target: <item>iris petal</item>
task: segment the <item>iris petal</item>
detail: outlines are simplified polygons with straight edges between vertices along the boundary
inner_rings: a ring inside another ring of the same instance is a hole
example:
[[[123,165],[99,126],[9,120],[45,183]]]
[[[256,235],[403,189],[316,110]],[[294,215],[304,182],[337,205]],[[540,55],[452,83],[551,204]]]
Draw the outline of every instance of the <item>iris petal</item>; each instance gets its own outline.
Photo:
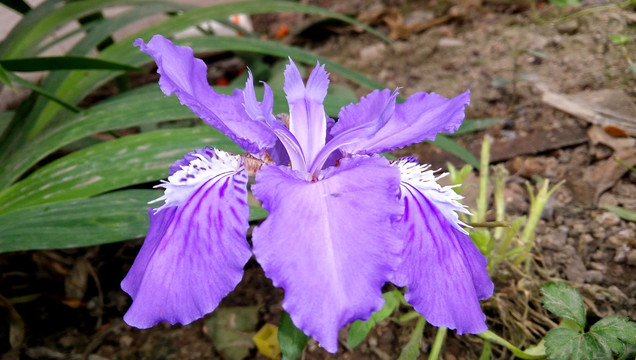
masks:
[[[167,39],[160,35],[155,35],[147,44],[141,39],[137,39],[134,45],[153,57],[158,67],[158,72],[161,76],[159,83],[162,90],[168,96],[175,93],[182,104],[188,106],[197,116],[229,137],[249,153],[260,154],[266,149],[272,147],[276,141],[276,137],[264,122],[255,121],[248,116],[243,105],[244,98],[241,90],[235,90],[233,95],[229,96],[217,93],[210,86],[207,80],[207,68],[203,61],[194,57],[192,49],[188,47],[176,46]]]
[[[433,325],[457,329],[458,334],[467,333],[479,333],[487,330],[485,318],[478,300],[490,297],[493,292],[493,284],[489,278],[486,266],[486,259],[461,228],[455,211],[462,211],[463,207],[456,202],[457,196],[450,188],[437,185],[432,171],[423,168],[419,178],[413,173],[418,169],[411,164],[402,161],[399,165],[402,173],[401,190],[401,200],[404,205],[404,214],[397,223],[405,240],[401,262],[394,280],[397,285],[409,287],[404,298]]]
[[[289,104],[290,114],[290,131],[295,136],[303,150],[307,166],[311,165],[318,153],[325,143],[327,121],[324,109],[323,102],[326,95],[329,82],[328,78],[328,74],[325,70],[323,65],[318,64],[312,71],[305,86],[300,73],[294,62],[290,58],[290,63],[287,67],[284,73],[285,78],[284,89]]]
[[[330,140],[327,143],[320,151],[310,168],[310,172],[314,175],[323,168],[324,164],[332,153],[339,149],[346,149],[350,146],[362,142],[371,138],[384,126],[391,117],[395,108],[395,100],[397,96],[397,92],[390,93],[389,89],[381,92],[377,91],[373,92],[367,98],[362,98],[360,103],[366,110],[360,113],[359,108],[354,108],[350,110],[353,105],[350,105],[341,110],[339,116],[344,116],[346,123],[338,129],[340,120],[331,128]],[[346,119],[351,119],[351,121],[346,121]],[[336,127],[336,131],[332,130]]]
[[[140,252],[121,286],[134,300],[123,319],[130,325],[141,328],[148,328],[161,321],[187,324],[214,310],[222,299],[240,282],[245,264],[251,256],[249,245],[246,240],[249,212],[247,201],[247,175],[241,164],[231,155],[217,151],[210,158],[197,152],[197,158],[171,175],[169,183],[164,183],[166,204],[158,209],[150,209],[150,229]]]
[[[470,102],[470,91],[466,92],[454,98],[449,99],[434,93],[417,93],[411,96],[403,104],[397,104],[391,118],[371,137],[339,147],[344,153],[355,154],[371,154],[384,152],[397,149],[418,142],[435,139],[436,135],[441,132],[454,132],[460,125],[464,118],[464,109]],[[347,106],[340,113],[338,122],[331,130],[332,135],[337,136],[360,124],[361,121],[368,122],[378,122],[377,109],[382,108],[386,101],[388,90],[372,92],[358,103]]]
[[[400,174],[384,158],[361,158],[343,159],[338,167],[329,168],[321,173],[319,182],[306,181],[303,175],[284,167],[267,166],[259,171],[253,191],[270,215],[253,233],[253,243],[255,256],[274,285],[285,290],[284,308],[290,314],[294,324],[321,343],[326,350],[333,353],[337,351],[338,330],[351,321],[367,318],[383,304],[381,288],[392,276],[401,244],[392,228],[391,221],[401,213],[397,194]]]

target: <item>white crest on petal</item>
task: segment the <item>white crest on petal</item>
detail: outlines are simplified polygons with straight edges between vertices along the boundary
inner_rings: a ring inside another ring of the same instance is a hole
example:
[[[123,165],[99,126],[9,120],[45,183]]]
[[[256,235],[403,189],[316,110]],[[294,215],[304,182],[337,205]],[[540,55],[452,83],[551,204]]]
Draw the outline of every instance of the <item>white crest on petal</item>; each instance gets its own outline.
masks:
[[[406,158],[393,161],[392,165],[397,166],[400,170],[401,175],[400,188],[401,192],[411,191],[409,188],[415,189],[425,196],[455,228],[467,234],[467,231],[462,227],[471,227],[459,220],[458,212],[464,213],[470,215],[467,207],[459,202],[463,197],[455,192],[453,188],[458,185],[450,186],[442,186],[436,181],[448,175],[448,173],[442,173],[436,176],[439,170],[430,170],[431,165],[421,165]]]
[[[168,181],[162,180],[160,184],[155,186],[155,188],[165,188],[164,195],[150,202],[166,201],[163,205],[155,209],[155,213],[167,207],[178,206],[188,199],[196,189],[209,180],[217,177],[230,176],[240,171],[243,167],[243,162],[240,155],[231,154],[217,149],[208,148],[203,154],[194,154],[195,158],[186,165],[168,177]]]

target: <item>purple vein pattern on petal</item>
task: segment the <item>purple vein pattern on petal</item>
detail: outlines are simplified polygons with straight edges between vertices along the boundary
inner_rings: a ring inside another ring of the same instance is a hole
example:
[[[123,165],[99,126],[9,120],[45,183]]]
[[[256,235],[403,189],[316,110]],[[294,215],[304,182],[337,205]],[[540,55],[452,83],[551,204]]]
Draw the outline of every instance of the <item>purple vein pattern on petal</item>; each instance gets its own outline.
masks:
[[[207,123],[225,134],[248,152],[256,154],[274,145],[276,138],[265,123],[252,120],[247,114],[244,107],[242,90],[235,90],[233,95],[229,96],[216,93],[209,84],[207,80],[207,67],[203,61],[194,57],[192,49],[188,47],[174,45],[172,42],[160,35],[155,35],[146,45],[142,39],[138,39],[134,42],[134,46],[139,46],[141,50],[153,57],[158,67],[158,72],[161,76],[159,82],[162,91],[169,96],[175,92],[182,104],[187,106],[198,116]]]
[[[479,300],[489,298],[493,292],[493,284],[489,278],[486,266],[486,259],[479,251],[461,227],[455,211],[466,211],[456,200],[460,197],[448,187],[441,187],[435,181],[434,172],[402,160],[399,165],[402,174],[401,189],[401,200],[404,206],[404,214],[397,223],[405,240],[401,263],[396,274],[394,282],[398,285],[408,287],[405,297],[408,302],[433,325],[457,330],[458,334],[467,333],[479,333],[488,329],[485,323],[486,318],[481,309]]]
[[[391,117],[385,125],[377,131],[373,137],[343,146],[340,150],[350,154],[367,154],[378,153],[397,149],[418,142],[435,139],[436,135],[441,132],[454,132],[461,124],[464,118],[464,108],[470,104],[470,92],[466,91],[451,100],[434,93],[417,93],[411,96],[403,104],[397,104]],[[359,122],[377,118],[372,115],[381,107],[389,93],[388,89],[381,92],[374,91],[358,103],[347,106],[342,110],[338,121],[331,131],[332,135],[336,136],[350,128],[355,127]]]
[[[318,153],[325,143],[327,122],[323,104],[324,99],[327,93],[329,81],[328,74],[325,70],[323,65],[318,64],[312,71],[305,86],[300,73],[294,62],[290,58],[290,63],[286,68],[284,75],[285,77],[284,88],[289,105],[290,115],[290,131],[297,139],[304,153],[306,165],[310,166]]]
[[[247,174],[236,156],[209,149],[189,154],[197,158],[169,177],[169,181],[161,185],[166,188],[165,204],[158,209],[150,209],[150,228],[139,254],[121,286],[134,300],[124,318],[128,324],[140,328],[148,328],[162,321],[187,324],[214,310],[222,299],[240,282],[243,274],[243,267],[252,254],[246,240],[249,212],[247,202]]]
[[[366,319],[383,305],[381,288],[392,276],[401,244],[392,229],[391,221],[398,217],[401,212],[397,194],[399,183],[399,171],[382,158],[362,158],[342,159],[340,166],[329,168],[321,173],[321,180],[313,182],[304,180],[304,176],[288,168],[272,166],[264,167],[259,171],[253,191],[270,215],[253,233],[254,254],[273,284],[285,290],[284,309],[289,312],[295,325],[314,338],[329,352],[336,353],[338,331],[349,322],[359,319]]]

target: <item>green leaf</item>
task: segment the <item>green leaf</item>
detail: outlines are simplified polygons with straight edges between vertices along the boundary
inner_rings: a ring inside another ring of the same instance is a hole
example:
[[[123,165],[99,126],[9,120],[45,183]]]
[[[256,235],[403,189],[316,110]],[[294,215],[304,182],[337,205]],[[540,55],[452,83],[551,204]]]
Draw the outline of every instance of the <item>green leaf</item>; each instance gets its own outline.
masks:
[[[263,208],[260,206],[250,206],[250,214],[249,221],[256,221],[264,219],[268,216],[268,211]]]
[[[468,119],[464,120],[460,127],[451,135],[456,136],[470,133],[482,130],[487,128],[498,124],[502,122],[502,118],[484,118],[480,119]]]
[[[67,2],[62,0],[50,0],[33,9],[26,14],[23,18],[11,31],[0,45],[0,58],[5,59],[9,59],[35,55],[38,49],[38,44],[57,29],[62,27],[67,23],[78,19],[99,10],[120,5],[132,6],[139,5],[143,5],[150,2],[143,0],[88,0]],[[63,7],[57,4],[64,2]]]
[[[589,334],[595,337],[597,341],[614,352],[620,355],[624,354],[628,344],[636,345],[636,323],[629,320],[629,318],[622,316],[614,315],[603,318],[590,327]]]
[[[19,153],[4,162],[0,176],[0,182],[11,184],[29,169],[39,161],[59,148],[98,132],[113,130],[158,122],[195,117],[187,107],[180,105],[176,97],[167,97],[162,93],[157,85],[153,84],[127,92],[121,95],[115,96],[89,109],[68,118],[65,122],[48,127],[39,136],[20,147]]]
[[[76,113],[80,112],[79,108],[67,102],[61,98],[34,84],[29,81],[25,80],[18,76],[8,73],[11,81],[16,83],[24,87],[28,88],[41,95],[49,99],[70,110]]]
[[[1,134],[4,130],[9,124],[12,118],[14,117],[15,113],[14,111],[2,111],[4,112],[0,112],[0,132]]]
[[[253,14],[258,13],[281,12],[297,12],[321,15],[331,17],[363,28],[367,31],[386,39],[386,37],[375,30],[349,17],[315,6],[287,1],[246,1],[218,5],[189,11],[149,27],[114,44],[98,54],[96,58],[127,63],[135,66],[149,61],[148,56],[129,45],[137,38],[149,39],[153,34],[161,34],[168,36],[202,21],[215,20],[221,20],[235,13]],[[62,83],[57,91],[59,95],[63,94],[64,98],[70,102],[77,102],[91,91],[120,73],[114,72],[108,77],[101,74],[85,74],[81,72],[75,72]],[[263,43],[277,44],[278,51],[286,49],[283,45],[258,39],[252,39],[245,37],[230,37],[226,40],[228,48],[235,44],[244,51],[251,52],[260,52],[251,48],[256,44]],[[33,128],[30,132],[30,137],[37,133],[60,110],[56,106],[48,105],[34,121]],[[362,75],[338,64],[339,71],[332,66],[332,71],[339,72],[344,76],[358,82],[362,81],[368,84],[375,84],[371,88],[376,88],[379,84],[370,80]],[[217,37],[201,37],[201,43],[210,46],[216,46]],[[285,47],[300,53],[308,53],[300,49],[292,47]],[[314,65],[316,60],[315,55],[311,55],[311,60],[308,64]],[[284,53],[276,56],[286,57],[293,54]],[[85,0],[80,3],[87,3],[92,0]],[[240,50],[229,48],[225,50]]]
[[[609,38],[612,43],[616,45],[623,45],[628,42],[631,41],[631,37],[627,35],[619,34],[612,34],[614,35],[610,35]]]
[[[473,166],[476,170],[480,170],[480,163],[478,159],[471,153],[466,149],[459,145],[452,139],[447,136],[441,134],[437,134],[435,141],[430,141],[430,142],[444,150],[458,157],[467,163]]]
[[[369,319],[365,321],[358,320],[352,323],[348,334],[347,343],[350,348],[354,348],[364,341],[369,332],[376,326],[378,322],[382,321],[391,315],[400,304],[403,297],[402,293],[397,289],[384,293],[383,296],[385,303],[379,311],[373,313]]]
[[[231,360],[240,360],[246,358],[249,354],[250,349],[254,347],[252,339],[258,320],[258,306],[250,306],[248,307],[225,307],[217,308],[205,323],[208,331],[208,336],[212,339],[216,349],[223,355],[223,358]]]
[[[420,344],[422,340],[423,335],[423,331],[426,321],[423,316],[419,316],[418,321],[414,330],[407,344],[405,345],[400,354],[398,360],[415,360],[419,357],[420,353]]]
[[[31,8],[27,3],[22,0],[1,0],[0,3],[22,14],[25,14],[31,10]]]
[[[0,63],[0,82],[8,86],[13,90],[15,90],[7,72],[2,66]]]
[[[0,60],[0,65],[4,67],[6,70],[20,72],[30,72],[56,70],[91,70],[89,69],[103,70],[141,71],[143,69],[118,62],[75,56],[55,56],[53,57],[38,57]]]
[[[632,360],[636,358],[636,345],[631,344],[629,345],[628,345],[625,351],[619,358],[621,360],[625,360],[632,359]]]
[[[613,206],[605,205],[606,206],[601,205],[601,208],[605,209],[612,212],[621,218],[628,221],[636,222],[636,211],[628,210],[622,207]]]
[[[10,209],[51,202],[91,196],[123,187],[153,181],[167,177],[169,167],[173,162],[192,150],[205,146],[210,146],[237,153],[242,151],[239,147],[219,132],[207,126],[194,128],[163,130],[125,137],[93,146],[70,154],[37,170],[25,179],[17,183],[0,194],[0,214]]]
[[[541,292],[543,296],[542,303],[544,307],[555,315],[562,318],[572,320],[579,326],[579,330],[581,331],[585,328],[586,316],[585,309],[582,298],[578,292],[563,282],[548,282],[542,287]]]
[[[66,55],[79,56],[85,56],[99,44],[107,38],[114,32],[138,20],[151,15],[173,11],[183,10],[185,5],[148,1],[141,7],[134,7],[130,10],[119,15],[102,20],[72,47]],[[34,122],[44,108],[50,104],[49,100],[40,96],[29,108],[29,112],[21,116],[20,120],[13,123],[0,139],[0,164],[6,164],[9,157],[15,154],[30,142],[26,138]],[[56,92],[59,87],[69,75],[70,71],[57,71],[49,74],[41,83],[41,87],[52,93]],[[42,7],[47,13],[55,10],[46,8],[52,3],[56,3],[56,0],[48,0],[33,12],[42,12]],[[59,37],[54,37],[50,42],[43,44],[39,51],[54,43]],[[0,182],[0,190],[8,187],[11,183]],[[73,114],[64,113],[60,119],[64,119]],[[101,76],[112,73],[101,71]],[[119,57],[113,60],[119,61]],[[86,75],[87,71],[81,71]]]
[[[347,343],[349,348],[354,348],[364,341],[367,336],[372,329],[377,325],[376,321],[372,317],[365,321],[357,320],[351,324],[348,334]]]
[[[581,5],[579,1],[580,0],[550,0],[549,3],[554,6],[557,7],[565,7],[569,6],[580,7]]]
[[[280,319],[278,330],[278,340],[283,357],[283,360],[291,360],[298,359],[307,343],[309,338],[304,332],[296,327],[293,323],[289,314],[284,310]]]
[[[550,360],[591,360],[612,359],[611,352],[606,349],[597,342],[593,337],[588,334],[582,334],[575,330],[564,328],[551,329],[546,335],[545,340],[546,352]]]
[[[300,48],[287,45],[272,41],[268,41],[256,38],[225,36],[201,36],[197,37],[175,40],[175,44],[192,47],[195,51],[202,52],[228,51],[243,52],[248,52],[284,58],[290,57],[295,61],[311,66],[315,66],[317,60],[322,64],[325,64],[327,71],[340,75],[370,89],[381,88],[385,88],[382,84],[371,79],[363,74],[332,61]],[[145,58],[147,62],[150,58]]]
[[[77,199],[37,205],[16,210],[0,216],[0,253],[11,251],[41,249],[55,249],[95,245],[131,239],[144,236],[148,227],[147,202],[160,196],[160,192],[156,190],[125,190],[111,193],[92,198]]]

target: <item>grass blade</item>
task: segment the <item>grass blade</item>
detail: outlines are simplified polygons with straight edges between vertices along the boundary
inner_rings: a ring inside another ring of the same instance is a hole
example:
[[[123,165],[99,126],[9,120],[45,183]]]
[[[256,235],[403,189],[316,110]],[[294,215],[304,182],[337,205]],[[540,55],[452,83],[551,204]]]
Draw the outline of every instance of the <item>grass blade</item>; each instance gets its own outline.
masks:
[[[41,95],[57,103],[67,109],[77,113],[81,111],[79,108],[67,102],[59,97],[36,85],[13,74],[7,73],[12,82],[14,82],[24,87],[28,88]]]
[[[235,153],[242,151],[239,147],[219,132],[207,126],[192,128],[155,131],[143,134],[129,136],[97,145],[72,153],[37,170],[26,178],[0,193],[0,214],[13,209],[45,203],[88,197],[127,186],[154,181],[167,177],[169,167],[173,162],[192,150],[205,146],[211,146]]]
[[[0,65],[4,67],[6,70],[20,72],[30,72],[56,70],[111,70],[134,71],[140,71],[143,69],[125,64],[111,61],[73,56],[56,56],[52,57],[25,58],[0,60]]]
[[[440,134],[438,134],[436,138],[432,143],[444,150],[458,157],[478,170],[480,169],[480,163],[478,159],[471,153],[466,149],[458,144],[452,139],[447,136]]]
[[[107,194],[93,198],[76,199],[45,204],[19,209],[15,211],[0,215],[0,253],[21,250],[69,248],[74,247],[95,245],[141,237],[145,236],[148,226],[147,203],[161,195],[161,191],[151,190],[126,190]]]
[[[31,8],[27,3],[22,0],[1,0],[0,3],[22,14],[25,14],[31,10]]]

